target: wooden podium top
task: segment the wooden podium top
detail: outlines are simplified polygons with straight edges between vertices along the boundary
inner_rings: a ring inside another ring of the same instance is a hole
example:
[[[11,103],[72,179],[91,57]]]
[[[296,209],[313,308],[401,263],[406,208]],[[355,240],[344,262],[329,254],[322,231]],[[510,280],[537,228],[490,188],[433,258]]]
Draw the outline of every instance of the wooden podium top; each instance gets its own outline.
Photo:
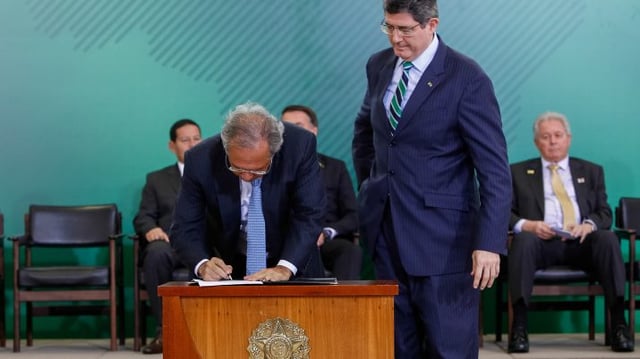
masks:
[[[388,296],[397,295],[399,290],[396,281],[360,280],[356,281],[340,281],[336,284],[264,284],[246,285],[214,286],[202,287],[192,282],[169,282],[158,287],[159,295],[165,297],[175,296],[182,297],[250,297],[254,296],[293,297],[322,296],[330,297],[337,296]]]

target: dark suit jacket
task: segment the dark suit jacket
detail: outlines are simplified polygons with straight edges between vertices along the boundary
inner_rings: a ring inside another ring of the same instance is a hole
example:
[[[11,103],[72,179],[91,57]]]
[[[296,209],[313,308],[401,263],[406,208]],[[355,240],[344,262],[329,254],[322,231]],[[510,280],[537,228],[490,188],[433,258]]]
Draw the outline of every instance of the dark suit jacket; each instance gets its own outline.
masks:
[[[280,259],[287,260],[298,268],[298,275],[322,275],[323,271],[316,243],[318,235],[321,231],[325,210],[324,188],[317,159],[315,135],[294,125],[285,124],[284,142],[279,152],[274,155],[269,173],[263,177],[262,188],[263,211],[266,225],[267,266],[274,267]],[[216,135],[203,141],[188,151],[185,157],[185,168],[182,180],[182,189],[179,195],[172,228],[172,243],[181,259],[192,269],[203,259],[219,256],[227,263],[233,263],[238,251],[241,221],[240,196],[240,179],[226,168],[225,153],[220,136]],[[216,230],[208,239],[205,233],[205,218],[208,214]],[[305,268],[312,256],[313,268]],[[235,276],[244,276],[238,272]]]
[[[386,89],[391,80],[397,58],[390,48],[372,55],[367,64],[368,87],[362,106],[356,118],[353,151],[355,170],[361,187],[359,195],[359,216],[361,233],[375,259],[375,239],[379,230],[385,204],[389,203],[394,225],[394,232],[403,266],[410,275],[420,276],[462,272],[471,270],[471,252],[476,249],[506,254],[506,236],[511,198],[511,188],[505,140],[503,133],[499,108],[490,79],[474,61],[448,47],[441,39],[434,59],[423,74],[404,109],[395,134],[392,134],[383,100]]]
[[[569,157],[569,165],[582,220],[589,219],[595,223],[598,229],[610,229],[612,222],[612,214],[611,209],[607,202],[604,174],[602,167],[596,164],[577,158]],[[511,169],[513,188],[512,210],[510,224],[510,229],[521,219],[544,220],[544,201],[543,170],[540,158],[535,158],[511,165]]]
[[[173,212],[180,187],[181,178],[178,166],[179,165],[175,164],[147,174],[146,178],[146,182],[143,188],[139,210],[133,221],[134,228],[136,233],[143,235],[154,227],[161,227],[168,235],[173,217]],[[145,239],[140,243],[146,243]]]
[[[354,189],[344,161],[322,154],[318,154],[318,159],[325,184],[327,200],[327,211],[324,226],[334,228],[337,232],[336,237],[340,237],[352,240],[354,234],[358,228],[357,205]]]

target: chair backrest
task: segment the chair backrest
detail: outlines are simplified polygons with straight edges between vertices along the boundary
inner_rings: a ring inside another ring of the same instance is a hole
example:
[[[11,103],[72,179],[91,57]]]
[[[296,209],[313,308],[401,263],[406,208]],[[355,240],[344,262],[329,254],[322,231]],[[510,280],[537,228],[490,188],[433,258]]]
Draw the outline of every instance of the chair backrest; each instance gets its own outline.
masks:
[[[117,207],[115,204],[105,204],[103,205],[73,206],[31,205],[29,209],[29,213],[25,220],[25,227],[30,245],[49,246],[96,246],[109,244],[109,237],[120,232]]]
[[[637,231],[640,230],[640,198],[628,197],[621,197],[619,200],[619,204],[616,210],[616,227],[623,229],[633,229]]]

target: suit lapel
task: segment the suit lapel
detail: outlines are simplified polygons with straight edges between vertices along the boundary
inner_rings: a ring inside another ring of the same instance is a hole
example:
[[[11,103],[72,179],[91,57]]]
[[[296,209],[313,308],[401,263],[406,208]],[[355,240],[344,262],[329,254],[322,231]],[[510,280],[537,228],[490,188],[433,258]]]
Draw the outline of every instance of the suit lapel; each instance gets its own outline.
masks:
[[[532,191],[535,195],[537,210],[544,215],[544,198],[543,169],[541,164],[541,160],[537,159],[530,162],[525,170],[525,176],[528,180],[528,184]]]
[[[171,171],[169,173],[170,177],[169,179],[169,183],[173,192],[174,192],[174,198],[177,198],[181,185],[181,177],[179,169],[178,164],[177,164],[172,167],[171,166]]]
[[[211,163],[216,164],[220,164],[213,167],[211,176],[214,180],[212,185],[220,188],[213,188],[211,193],[218,195],[216,199],[219,204],[220,212],[223,224],[229,224],[224,230],[226,233],[237,231],[240,227],[240,218],[241,214],[240,207],[240,179],[225,167],[225,152],[220,141],[218,150],[212,151],[212,159]]]
[[[407,126],[414,116],[420,107],[428,98],[432,94],[434,89],[439,85],[442,80],[444,73],[444,66],[447,53],[447,47],[439,37],[439,45],[435,55],[432,61],[423,73],[408,101],[403,110],[396,132],[397,133]]]
[[[393,131],[390,124],[388,120],[387,109],[384,104],[384,97],[386,93],[387,88],[392,80],[394,69],[398,58],[396,57],[391,50],[390,54],[391,54],[385,62],[379,73],[379,79],[373,93],[377,94],[374,100],[377,105],[376,107],[383,113],[379,113],[379,117],[387,119],[385,126],[388,128],[388,133],[391,133]]]
[[[584,167],[581,163],[570,158],[569,160],[569,164],[571,175],[576,197],[578,203],[581,216],[584,214],[588,213],[588,207],[586,201],[587,198],[589,198],[587,191],[588,190],[585,179],[587,174]]]

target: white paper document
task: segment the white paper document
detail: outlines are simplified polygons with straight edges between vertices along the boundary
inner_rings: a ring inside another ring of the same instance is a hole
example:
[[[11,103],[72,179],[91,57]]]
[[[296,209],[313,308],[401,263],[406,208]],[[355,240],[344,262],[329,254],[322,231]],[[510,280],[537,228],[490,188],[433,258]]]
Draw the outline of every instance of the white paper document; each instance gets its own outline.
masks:
[[[218,286],[241,285],[254,285],[263,284],[263,282],[261,281],[236,280],[227,280],[211,281],[207,281],[198,279],[194,279],[194,283],[195,282],[200,286]]]

